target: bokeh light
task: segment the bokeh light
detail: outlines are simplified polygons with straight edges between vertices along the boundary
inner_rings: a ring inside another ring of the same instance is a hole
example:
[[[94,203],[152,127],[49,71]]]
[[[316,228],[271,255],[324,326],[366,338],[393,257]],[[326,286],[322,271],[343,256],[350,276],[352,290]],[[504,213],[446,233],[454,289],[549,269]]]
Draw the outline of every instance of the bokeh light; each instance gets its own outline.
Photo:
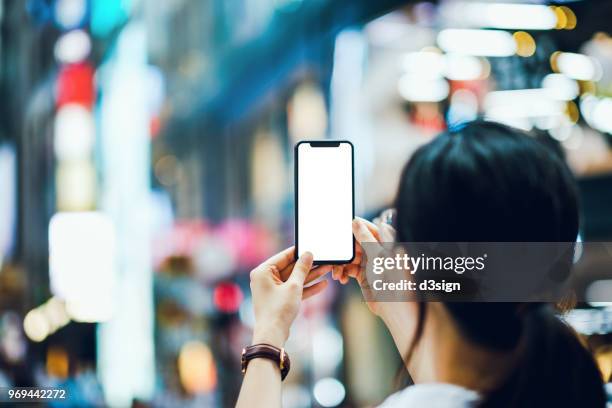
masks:
[[[536,44],[534,38],[528,33],[524,31],[518,31],[513,34],[513,37],[516,42],[516,51],[517,55],[524,57],[529,57],[535,54],[536,48]]]
[[[341,404],[345,397],[346,393],[344,386],[341,382],[334,378],[326,377],[328,378],[323,378],[317,381],[314,386],[313,393],[316,401],[323,407],[335,407]]]
[[[238,311],[244,297],[242,290],[237,284],[230,282],[223,282],[216,286],[213,292],[213,301],[216,308],[220,311],[226,313],[233,313]]]
[[[208,346],[198,341],[191,341],[186,343],[181,347],[178,358],[178,372],[181,383],[186,392],[193,394],[200,394],[213,391],[217,384],[217,372],[213,355]]]

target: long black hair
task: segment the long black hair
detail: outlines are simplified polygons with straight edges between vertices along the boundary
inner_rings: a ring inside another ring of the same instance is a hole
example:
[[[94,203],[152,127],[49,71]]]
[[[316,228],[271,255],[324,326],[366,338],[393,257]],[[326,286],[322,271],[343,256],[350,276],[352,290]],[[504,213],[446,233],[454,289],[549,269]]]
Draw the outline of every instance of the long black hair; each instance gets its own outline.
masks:
[[[521,131],[493,122],[475,121],[460,128],[443,133],[416,151],[404,169],[396,201],[397,217],[395,225],[399,242],[574,242],[577,236],[579,226],[578,193],[572,174],[559,154],[539,140]],[[517,353],[516,364],[506,379],[494,391],[485,392],[481,407],[605,407],[605,398],[602,379],[594,360],[571,329],[556,316],[550,305],[531,303],[481,303],[445,302],[444,305],[464,336],[475,344],[492,350],[513,351]],[[408,359],[422,333],[427,308],[426,303],[419,303],[419,318],[415,337],[408,353]]]

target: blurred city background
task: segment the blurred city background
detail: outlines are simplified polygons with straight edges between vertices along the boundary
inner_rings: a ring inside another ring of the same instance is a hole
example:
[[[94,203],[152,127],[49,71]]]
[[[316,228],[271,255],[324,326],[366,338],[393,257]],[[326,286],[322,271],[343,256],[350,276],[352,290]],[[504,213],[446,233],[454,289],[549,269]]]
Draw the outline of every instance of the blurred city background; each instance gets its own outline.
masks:
[[[253,319],[248,281],[249,270],[276,251],[293,244],[293,144],[304,138],[339,138],[351,140],[356,147],[356,213],[369,218],[392,204],[401,168],[413,151],[440,131],[481,115],[529,130],[563,151],[579,182],[583,209],[581,239],[606,241],[612,238],[612,4],[604,0],[493,3],[488,1],[214,0],[1,0],[0,15],[0,386],[61,386],[68,390],[70,406],[233,406],[241,381],[239,358],[242,347],[249,344]],[[323,294],[306,302],[287,345],[293,364],[282,395],[286,407],[365,406],[380,403],[391,391],[400,359],[381,323],[370,315],[355,284],[344,287],[333,285]],[[567,316],[594,353],[607,381],[612,371],[612,311],[603,304],[584,304]],[[597,256],[583,272],[590,284],[585,290],[610,290],[610,282],[597,280]]]

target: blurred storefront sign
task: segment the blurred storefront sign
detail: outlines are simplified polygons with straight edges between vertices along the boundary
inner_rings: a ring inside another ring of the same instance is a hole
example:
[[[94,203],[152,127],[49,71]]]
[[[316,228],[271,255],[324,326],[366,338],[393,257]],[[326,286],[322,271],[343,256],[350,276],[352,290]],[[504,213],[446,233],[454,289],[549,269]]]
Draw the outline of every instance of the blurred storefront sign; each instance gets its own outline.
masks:
[[[114,310],[114,294],[116,290],[117,270],[117,257],[116,234],[113,222],[108,215],[97,212],[66,212],[55,214],[51,220],[49,230],[50,287],[53,293],[65,302],[68,314],[74,321],[95,322],[106,321],[112,317]]]
[[[16,218],[17,190],[16,159],[14,150],[9,144],[0,145],[0,197],[3,197],[0,201],[0,270],[2,269],[3,259],[9,255],[13,248]]]
[[[114,301],[119,312],[98,327],[98,369],[107,402],[112,406],[127,406],[136,398],[149,399],[153,397],[155,373],[153,331],[153,297],[152,266],[149,212],[150,202],[149,88],[145,29],[139,22],[131,22],[120,32],[115,51],[98,72],[104,76],[101,91],[100,119],[102,188],[101,193],[101,207],[115,225],[117,234],[117,289],[114,293]]]

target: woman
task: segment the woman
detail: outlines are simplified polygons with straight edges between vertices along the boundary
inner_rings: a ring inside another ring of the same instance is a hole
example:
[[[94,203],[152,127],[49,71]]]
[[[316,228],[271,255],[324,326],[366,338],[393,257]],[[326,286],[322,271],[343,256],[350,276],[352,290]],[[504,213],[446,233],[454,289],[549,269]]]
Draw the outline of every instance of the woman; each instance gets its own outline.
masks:
[[[556,316],[548,305],[521,303],[398,302],[368,304],[387,326],[415,384],[389,397],[383,407],[605,407],[605,398],[602,380],[594,360],[570,329]],[[574,242],[578,233],[578,211],[576,186],[567,167],[555,152],[537,140],[515,129],[489,122],[473,122],[458,130],[444,133],[415,152],[403,172],[396,201],[397,218],[394,223],[398,242],[486,242],[513,241]],[[282,348],[302,300],[324,289],[327,283],[323,281],[304,289],[305,285],[327,272],[329,267],[312,268],[312,255],[306,252],[293,264],[291,248],[274,257],[252,272],[251,283],[256,320],[253,343],[266,343]],[[281,378],[278,365],[269,359],[257,358],[249,361],[237,407],[280,407]],[[359,243],[385,240],[394,231],[387,225],[356,219],[353,224],[354,236]],[[332,268],[332,277],[345,285],[352,276],[364,287],[364,272],[360,266],[362,250],[358,244],[358,255],[352,264]]]

